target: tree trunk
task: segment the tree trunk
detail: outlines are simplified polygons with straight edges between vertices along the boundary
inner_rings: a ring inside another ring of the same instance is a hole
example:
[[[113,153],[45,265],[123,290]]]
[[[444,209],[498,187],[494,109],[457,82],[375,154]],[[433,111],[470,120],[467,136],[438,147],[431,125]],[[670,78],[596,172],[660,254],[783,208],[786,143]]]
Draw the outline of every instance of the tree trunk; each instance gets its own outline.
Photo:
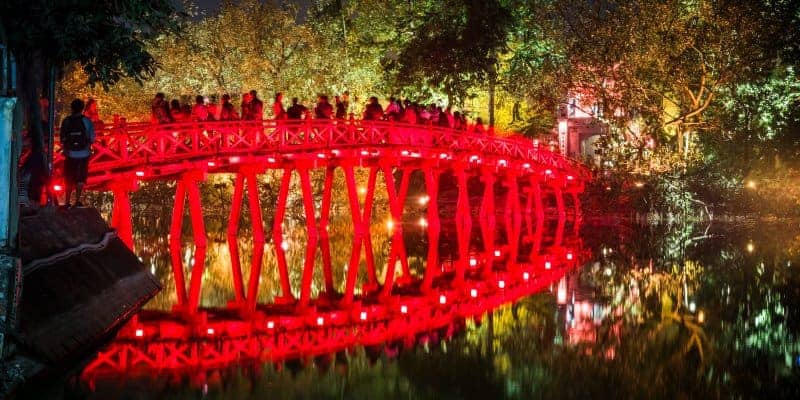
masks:
[[[23,170],[31,175],[28,190],[29,199],[36,204],[40,203],[42,191],[47,183],[47,168],[45,155],[44,134],[39,101],[39,96],[42,92],[44,81],[44,63],[41,54],[37,53],[16,54],[18,70],[18,79],[17,90],[23,114],[24,129],[29,140],[31,148],[30,155],[22,166]]]
[[[488,92],[489,98],[489,129],[493,130],[495,123],[495,94],[496,78],[496,74],[493,67],[491,73],[490,71]]]

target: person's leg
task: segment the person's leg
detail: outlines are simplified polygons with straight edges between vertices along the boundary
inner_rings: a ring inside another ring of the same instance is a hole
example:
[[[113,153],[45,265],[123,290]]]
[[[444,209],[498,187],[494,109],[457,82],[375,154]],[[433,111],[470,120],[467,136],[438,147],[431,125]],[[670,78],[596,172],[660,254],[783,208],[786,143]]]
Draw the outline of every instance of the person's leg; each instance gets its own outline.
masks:
[[[66,157],[64,161],[64,170],[63,175],[65,187],[65,201],[64,205],[69,208],[72,192],[75,186],[75,168],[74,159]]]
[[[83,206],[82,198],[83,190],[85,183],[87,179],[88,171],[88,158],[86,158],[77,160],[76,177],[76,206]]]

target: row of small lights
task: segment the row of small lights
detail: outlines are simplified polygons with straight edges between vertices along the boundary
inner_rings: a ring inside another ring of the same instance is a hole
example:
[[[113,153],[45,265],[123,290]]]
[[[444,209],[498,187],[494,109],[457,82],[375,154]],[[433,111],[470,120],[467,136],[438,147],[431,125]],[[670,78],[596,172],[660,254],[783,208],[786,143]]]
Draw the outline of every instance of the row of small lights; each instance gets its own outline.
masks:
[[[321,316],[318,316],[315,321],[317,326],[324,326],[325,322],[325,318]],[[447,303],[447,296],[443,294],[440,294],[438,300],[439,304],[444,305]],[[269,320],[266,324],[267,329],[272,330],[276,328],[276,324],[274,320]],[[408,314],[409,310],[407,305],[404,304],[399,307],[400,314]],[[361,321],[365,321],[368,319],[368,315],[367,311],[362,311],[358,314]],[[138,327],[135,331],[135,337],[144,337],[144,329]],[[506,289],[506,284],[505,280],[501,279],[496,282],[499,289]],[[470,298],[478,298],[478,289],[473,287],[470,291]],[[530,281],[530,273],[526,271],[521,274],[524,281]],[[211,336],[216,333],[214,328],[210,327],[206,331],[207,335]],[[550,269],[551,263],[548,261],[544,264],[546,269]],[[471,265],[474,260],[476,259],[471,259]]]

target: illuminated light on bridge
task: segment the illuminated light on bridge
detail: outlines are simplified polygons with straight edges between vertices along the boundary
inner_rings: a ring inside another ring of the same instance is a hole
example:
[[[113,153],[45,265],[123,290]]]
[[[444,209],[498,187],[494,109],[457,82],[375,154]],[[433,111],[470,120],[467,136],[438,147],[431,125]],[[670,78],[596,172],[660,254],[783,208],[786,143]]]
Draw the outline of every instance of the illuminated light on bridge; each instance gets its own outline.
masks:
[[[447,300],[447,297],[443,294],[439,296],[439,303],[443,305],[446,304]]]
[[[504,280],[499,280],[498,282],[498,286],[500,289],[504,289],[506,285],[506,284]]]
[[[54,192],[61,192],[65,189],[64,188],[63,186],[59,184],[56,184],[52,186]]]
[[[326,158],[326,155],[323,153],[318,153],[317,156],[318,158],[322,159]]]
[[[408,312],[408,307],[405,305],[401,305],[400,310],[401,313],[403,314],[407,314]]]
[[[323,326],[325,322],[324,318],[320,316],[316,318],[316,324],[319,326]]]
[[[473,258],[470,258],[469,263],[470,267],[473,267],[477,266],[478,262],[477,259]]]
[[[502,159],[498,161],[498,166],[502,167],[506,167],[507,165],[507,161],[503,159]]]
[[[552,265],[550,261],[545,261],[544,266],[544,268],[548,270],[551,269]]]
[[[145,172],[140,170],[139,170],[135,172],[135,175],[138,177],[143,177],[145,176]]]
[[[553,170],[547,169],[545,171],[546,176],[547,175],[552,175],[553,172],[551,171]]]
[[[475,298],[477,298],[478,294],[478,293],[477,289],[474,288],[470,290],[470,297]]]
[[[215,334],[215,329],[213,328],[207,328],[207,330],[206,331],[209,336],[211,336]]]
[[[419,219],[419,224],[422,228],[426,228],[428,225],[428,224],[427,220],[423,217]]]
[[[429,196],[425,195],[419,197],[419,204],[423,206],[425,206],[429,201]]]
[[[212,167],[212,168],[216,166],[216,162],[212,161],[210,161],[207,163],[208,167]]]
[[[360,318],[362,321],[366,321],[368,316],[366,311],[361,311],[360,314]]]
[[[569,252],[566,255],[566,259],[568,260],[572,260],[573,258],[573,253]]]
[[[501,250],[497,249],[498,250],[494,250],[494,256],[497,257],[501,257],[502,253],[501,254]]]
[[[528,279],[529,281],[530,276],[529,272],[524,272],[522,276],[523,276],[523,280],[527,281]]]
[[[271,330],[275,328],[275,322],[271,320],[266,322],[268,323],[265,325],[268,327],[266,328]]]
[[[140,328],[135,330],[135,336],[140,338],[144,336],[144,330]]]

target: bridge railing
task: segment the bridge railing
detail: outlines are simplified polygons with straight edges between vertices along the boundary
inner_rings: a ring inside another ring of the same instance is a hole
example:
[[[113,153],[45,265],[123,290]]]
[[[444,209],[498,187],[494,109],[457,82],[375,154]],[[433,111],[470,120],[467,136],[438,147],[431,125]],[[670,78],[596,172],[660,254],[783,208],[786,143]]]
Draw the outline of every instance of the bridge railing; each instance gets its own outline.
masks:
[[[241,154],[294,153],[353,148],[408,146],[409,151],[433,150],[475,154],[481,157],[494,157],[507,158],[511,161],[523,161],[558,170],[570,171],[581,177],[588,177],[588,173],[580,163],[536,144],[530,140],[517,137],[503,137],[425,125],[418,125],[381,121],[341,120],[315,120],[220,121],[161,124],[134,123],[123,126],[108,126],[97,132],[97,140],[93,147],[91,171],[107,171],[157,163],[177,162],[188,159]],[[64,159],[57,145],[56,164]]]

